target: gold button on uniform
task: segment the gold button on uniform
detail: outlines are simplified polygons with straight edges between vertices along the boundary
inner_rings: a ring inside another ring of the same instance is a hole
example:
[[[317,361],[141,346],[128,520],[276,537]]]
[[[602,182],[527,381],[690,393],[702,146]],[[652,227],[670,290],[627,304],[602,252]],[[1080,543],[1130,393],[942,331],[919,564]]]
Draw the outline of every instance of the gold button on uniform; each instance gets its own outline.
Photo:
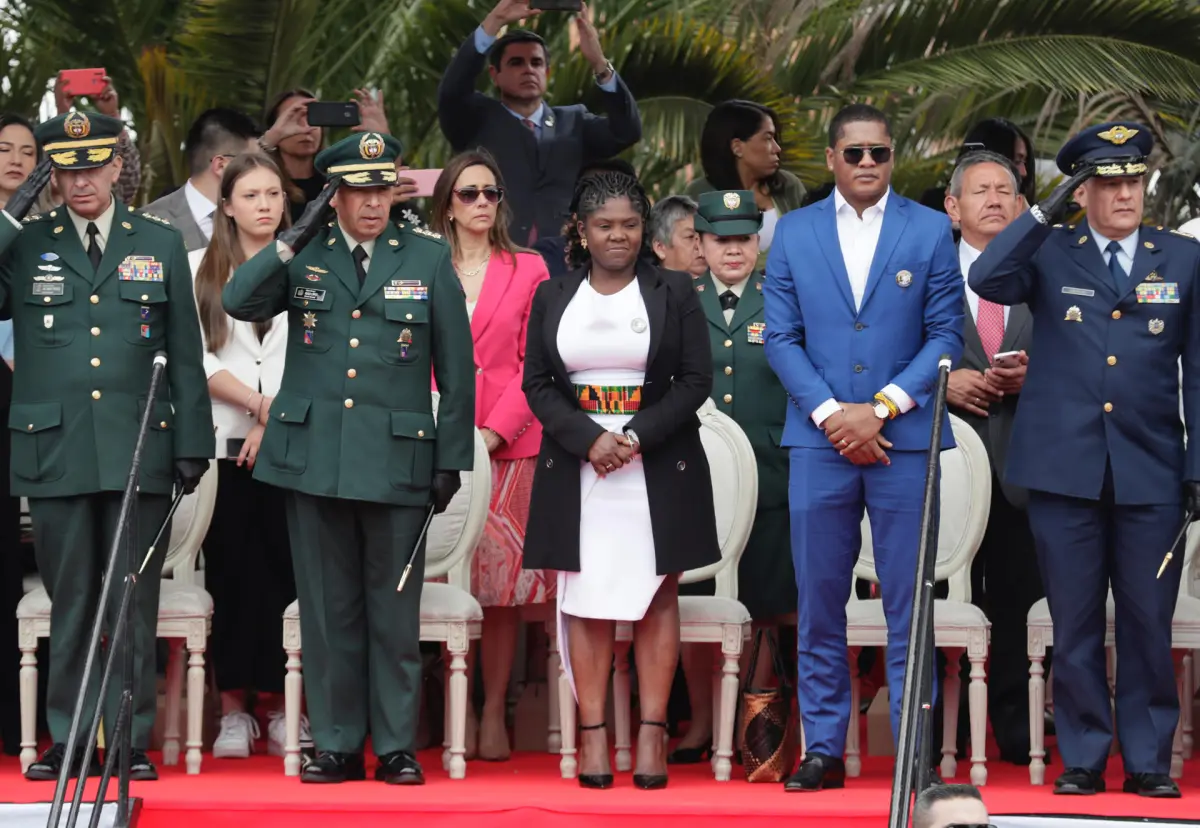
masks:
[[[418,437],[422,438],[425,436],[425,432],[422,430],[418,430],[417,435]]]
[[[724,402],[728,404],[732,402],[732,395],[730,394],[726,394],[723,398]]]
[[[727,376],[732,375],[733,371],[733,370],[732,366],[726,366],[724,370],[725,375]]]
[[[406,314],[405,318],[407,319],[405,320],[412,320],[413,318],[412,314]]]
[[[351,338],[349,342],[351,348],[357,348],[359,345],[359,340],[356,338]]]
[[[100,327],[93,327],[89,330],[92,336],[100,336]]]
[[[351,399],[347,399],[344,404],[347,409],[351,409],[354,405],[354,401]]]
[[[1113,411],[1113,404],[1107,401],[1104,405],[1104,412],[1108,413]]]
[[[98,390],[93,390],[91,395],[94,400],[99,400],[101,397],[101,392]]]
[[[355,378],[357,374],[356,369],[351,368],[347,372],[347,376],[350,378]]]
[[[352,318],[357,319],[361,318],[361,310],[356,309],[352,311]]]
[[[96,295],[92,295],[90,298],[90,302],[93,304],[98,304],[100,298]]]
[[[168,427],[168,423],[165,421],[161,421],[160,424],[160,428],[165,429]]]
[[[1117,358],[1114,356],[1109,356],[1107,359],[1107,363],[1109,366],[1113,366],[1117,364]]]
[[[44,303],[50,303],[53,299],[49,296],[47,296],[43,298]]]
[[[148,295],[143,294],[140,298],[141,298],[141,301],[148,301]]]
[[[732,347],[732,340],[728,339],[724,341],[724,347],[728,348]]]
[[[93,357],[90,361],[91,367],[99,367],[101,363],[100,359]]]
[[[1120,310],[1114,310],[1111,315],[1112,319],[1117,320],[1121,318],[1122,314]]]

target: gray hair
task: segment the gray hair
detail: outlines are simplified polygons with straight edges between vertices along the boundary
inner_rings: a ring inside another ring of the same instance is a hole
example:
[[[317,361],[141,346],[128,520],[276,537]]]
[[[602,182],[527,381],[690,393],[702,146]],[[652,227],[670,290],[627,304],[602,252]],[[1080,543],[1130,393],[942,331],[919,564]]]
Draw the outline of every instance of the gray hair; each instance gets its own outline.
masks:
[[[674,227],[679,220],[693,217],[698,212],[698,205],[694,200],[685,195],[671,195],[657,202],[651,210],[649,218],[649,229],[650,242],[658,241],[667,247],[671,247]]]
[[[1017,173],[1011,161],[1002,155],[988,150],[976,150],[963,155],[957,162],[949,186],[949,194],[958,199],[962,194],[962,182],[967,169],[985,163],[992,163],[1001,166],[1008,174],[1012,182],[1014,195],[1020,194],[1020,187]]]
[[[931,813],[934,806],[940,802],[961,799],[973,799],[983,802],[980,791],[974,786],[969,784],[941,784],[928,787],[917,796],[913,811],[912,820],[912,828],[928,828],[932,823]]]

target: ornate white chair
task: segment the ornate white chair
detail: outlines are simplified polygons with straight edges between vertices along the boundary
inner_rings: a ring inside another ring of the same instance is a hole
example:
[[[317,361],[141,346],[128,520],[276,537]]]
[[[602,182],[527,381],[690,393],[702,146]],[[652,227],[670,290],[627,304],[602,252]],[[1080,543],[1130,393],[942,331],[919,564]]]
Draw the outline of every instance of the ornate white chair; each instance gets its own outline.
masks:
[[[461,473],[462,486],[445,512],[433,518],[426,540],[425,568],[420,610],[420,640],[442,642],[447,657],[447,696],[443,764],[451,779],[464,779],[466,774],[465,745],[467,698],[466,658],[471,641],[480,639],[483,616],[482,608],[470,592],[470,562],[485,527],[492,486],[490,461],[485,442],[475,430],[474,471]],[[299,601],[287,607],[283,617],[283,638],[286,655],[285,702],[286,729],[284,775],[297,776],[301,769],[300,744],[300,721],[303,690],[302,673],[302,648]]]
[[[698,410],[701,437],[711,472],[718,538],[721,546],[721,560],[709,566],[686,572],[680,577],[683,584],[715,578],[715,596],[679,596],[681,643],[712,644],[720,647],[720,661],[714,661],[713,692],[713,771],[717,781],[727,781],[731,778],[734,723],[737,709],[739,662],[744,643],[751,636],[751,617],[746,609],[737,599],[737,565],[751,531],[757,502],[757,468],[752,446],[738,425],[709,400]],[[628,653],[632,635],[632,623],[618,623],[614,650],[613,699],[616,770],[625,771],[633,767],[630,749],[631,698]],[[576,771],[575,748],[575,707],[569,683],[564,674],[560,677],[559,698],[561,721],[562,757],[560,769],[564,778],[573,778]]]
[[[987,691],[984,666],[988,653],[990,622],[979,608],[971,604],[971,565],[985,532],[990,508],[992,472],[984,444],[974,430],[962,420],[952,415],[950,419],[957,448],[941,453],[939,536],[934,580],[948,582],[948,597],[934,601],[934,647],[945,650],[947,673],[942,689],[945,722],[940,773],[951,778],[957,771],[956,740],[961,687],[959,664],[964,649],[971,664],[969,694],[971,737],[971,783],[983,787],[987,779],[985,744],[987,721]],[[847,636],[852,667],[851,712],[845,760],[848,775],[857,776],[861,771],[859,718],[860,682],[853,672],[859,648],[887,646],[887,628],[881,599],[859,600],[852,589],[847,608]],[[863,546],[855,570],[855,577],[878,583],[873,557],[869,520],[864,516],[862,527]]]
[[[201,762],[206,643],[211,627],[213,604],[211,596],[195,583],[196,565],[215,505],[218,481],[214,460],[194,493],[183,498],[173,518],[160,589],[157,637],[168,641],[170,656],[168,661],[163,756],[163,765],[177,765],[179,760],[179,723],[183,678],[183,649],[188,650],[186,766],[189,774],[199,774]],[[23,772],[36,759],[37,639],[49,637],[51,601],[40,581],[22,599],[17,610],[19,647],[21,651],[20,689],[21,723],[21,764]]]

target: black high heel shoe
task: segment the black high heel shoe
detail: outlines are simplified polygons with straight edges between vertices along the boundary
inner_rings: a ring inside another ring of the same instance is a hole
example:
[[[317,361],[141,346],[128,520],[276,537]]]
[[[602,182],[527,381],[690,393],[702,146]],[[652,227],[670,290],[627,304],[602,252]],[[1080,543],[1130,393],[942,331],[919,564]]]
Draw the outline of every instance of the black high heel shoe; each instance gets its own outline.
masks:
[[[668,782],[668,778],[667,774],[643,774],[633,773],[633,781],[636,787],[643,790],[649,790],[662,789],[666,787]],[[660,727],[666,730],[669,726],[664,722],[659,722],[642,720],[640,724],[644,726]]]
[[[579,787],[591,789],[607,789],[613,786],[614,779],[613,774],[609,773],[605,774],[586,774],[580,773],[578,776]],[[596,730],[606,728],[606,722],[602,722],[598,724],[590,726],[581,726],[579,730],[584,731]]]

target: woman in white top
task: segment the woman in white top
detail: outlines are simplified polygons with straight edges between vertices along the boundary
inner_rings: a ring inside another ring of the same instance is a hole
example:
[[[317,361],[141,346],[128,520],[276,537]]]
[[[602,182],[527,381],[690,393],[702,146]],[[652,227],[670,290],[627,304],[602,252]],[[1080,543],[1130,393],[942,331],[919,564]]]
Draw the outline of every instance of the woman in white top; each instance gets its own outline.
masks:
[[[225,169],[209,247],[189,253],[205,350],[204,361],[212,401],[219,481],[216,505],[204,546],[206,585],[214,600],[211,655],[222,704],[221,730],[212,750],[216,758],[249,757],[261,728],[247,710],[247,691],[256,691],[258,704],[268,712],[268,750],[282,756],[285,728],[281,708],[285,664],[282,650],[281,615],[296,596],[282,491],[254,479],[252,473],[271,402],[280,385],[284,368],[287,334],[286,313],[262,324],[236,321],[224,314],[220,293],[236,267],[273,242],[278,231],[290,225],[283,179],[274,160],[258,152],[236,156]]]

